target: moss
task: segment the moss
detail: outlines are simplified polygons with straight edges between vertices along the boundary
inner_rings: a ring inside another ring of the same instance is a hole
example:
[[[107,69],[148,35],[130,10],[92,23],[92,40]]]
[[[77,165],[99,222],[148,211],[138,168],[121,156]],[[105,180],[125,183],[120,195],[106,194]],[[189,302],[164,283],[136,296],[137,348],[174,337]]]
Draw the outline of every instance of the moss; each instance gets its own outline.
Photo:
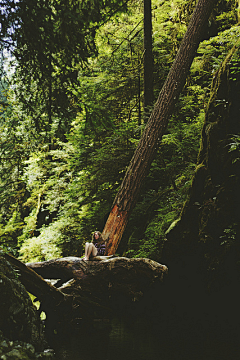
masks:
[[[9,264],[0,253],[0,302],[1,306],[0,319],[0,355],[1,359],[6,360],[19,359],[24,360],[45,359],[43,358],[54,359],[54,351],[41,351],[47,346],[42,329],[39,316],[27,292],[24,287],[20,282],[18,273]]]
[[[32,303],[28,294],[22,284],[19,282],[18,277],[9,264],[4,258],[0,256],[0,301],[1,305],[0,322],[0,328],[4,333],[6,337],[12,340],[20,340],[28,342],[32,344],[39,349],[43,346],[44,338],[41,328],[40,320],[35,308]]]
[[[5,337],[1,331],[0,332],[0,358],[4,360],[15,360],[19,359],[24,360],[51,359],[55,359],[54,351],[50,349],[48,349],[42,352],[36,352],[34,347],[32,344],[17,340],[15,341],[11,341]]]
[[[239,41],[231,50],[214,77],[211,88],[210,97],[205,116],[205,120],[202,131],[201,145],[199,150],[198,163],[193,180],[189,198],[183,208],[180,220],[169,229],[167,236],[166,249],[165,253],[172,258],[197,259],[201,258],[201,267],[205,281],[213,287],[225,277],[220,270],[234,249],[236,257],[240,257],[240,242],[239,225],[236,231],[235,241],[228,242],[228,246],[221,245],[224,231],[236,223],[239,224],[240,212],[240,180],[238,167],[233,160],[237,157],[229,152],[229,146],[231,135],[240,133],[240,125],[239,121],[240,105],[239,99],[240,91],[240,63],[239,59],[240,47]]]
[[[170,233],[177,225],[180,220],[180,218],[179,218],[173,222],[167,230],[165,234],[168,235],[168,233]]]

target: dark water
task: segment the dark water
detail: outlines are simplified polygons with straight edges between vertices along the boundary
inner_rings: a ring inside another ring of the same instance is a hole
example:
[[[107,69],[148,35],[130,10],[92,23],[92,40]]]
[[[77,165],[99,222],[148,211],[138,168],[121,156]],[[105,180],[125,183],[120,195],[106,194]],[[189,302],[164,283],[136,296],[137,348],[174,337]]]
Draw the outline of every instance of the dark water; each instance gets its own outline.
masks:
[[[51,345],[57,353],[57,360],[164,360],[235,360],[240,359],[240,297],[235,286],[233,291],[225,289],[210,296],[198,288],[194,287],[188,288],[175,284],[174,291],[166,289],[160,289],[157,293],[155,288],[153,294],[149,292],[146,298],[142,300],[136,312],[132,315],[132,309],[124,305],[121,310],[122,316],[118,315],[109,320],[95,320],[91,323],[80,323],[61,334],[57,334]],[[117,310],[121,309],[119,304]]]
[[[167,360],[234,360],[240,358],[240,338],[238,328],[232,328],[227,325],[221,324],[217,322],[210,322],[207,326],[205,318],[203,322],[200,318],[195,317],[191,319],[169,319],[169,323],[161,323],[160,319],[156,319],[152,322],[138,318],[130,320],[121,318],[114,318],[109,323],[103,321],[95,322],[92,328],[81,329],[80,331],[75,330],[66,337],[58,340],[56,351],[58,360],[64,359],[79,360],[157,360],[155,359]]]

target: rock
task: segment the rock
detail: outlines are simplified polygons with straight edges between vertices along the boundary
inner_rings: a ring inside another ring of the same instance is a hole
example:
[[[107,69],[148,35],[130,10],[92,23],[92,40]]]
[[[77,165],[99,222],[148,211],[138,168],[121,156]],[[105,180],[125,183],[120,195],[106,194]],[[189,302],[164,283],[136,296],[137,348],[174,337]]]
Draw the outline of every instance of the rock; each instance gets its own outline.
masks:
[[[36,355],[36,359],[54,359],[55,357],[55,355],[54,350],[50,349],[45,349],[47,350],[43,350],[45,351]]]
[[[20,283],[18,274],[2,256],[0,256],[0,302],[1,306],[0,319],[0,329],[7,338],[11,340],[21,340],[25,342],[30,343],[39,350],[43,349],[44,341],[44,337],[39,316],[24,286]]]
[[[44,335],[39,315],[30,298],[26,290],[19,280],[20,278],[18,272],[14,271],[10,264],[0,255],[0,302],[1,306],[0,319],[0,360],[15,360],[19,359],[24,360],[47,359],[54,359],[54,351],[52,350],[43,351],[47,344]]]
[[[35,352],[35,348],[32,344],[17,340],[15,341],[10,341],[9,339],[5,338],[2,332],[0,330],[0,359],[3,360],[19,360],[17,359],[26,360],[49,359],[56,360],[55,358],[55,354],[54,350],[50,349],[47,349],[41,352]]]
[[[12,350],[5,354],[6,355],[1,356],[1,359],[6,360],[4,359],[9,360],[18,360],[16,359],[25,360],[30,360],[30,359],[27,354],[23,352],[20,350],[16,349],[12,349]]]

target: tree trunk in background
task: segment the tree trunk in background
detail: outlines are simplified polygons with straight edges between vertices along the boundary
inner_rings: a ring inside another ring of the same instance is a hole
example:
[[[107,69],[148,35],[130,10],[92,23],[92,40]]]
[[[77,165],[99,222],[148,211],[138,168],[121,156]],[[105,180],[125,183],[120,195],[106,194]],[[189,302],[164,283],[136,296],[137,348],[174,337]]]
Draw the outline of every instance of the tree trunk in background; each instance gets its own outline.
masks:
[[[240,0],[238,0],[238,23],[240,23]]]
[[[141,62],[140,55],[138,52],[138,125],[140,126],[142,125],[141,112]]]
[[[177,99],[185,83],[186,78],[199,44],[204,34],[206,24],[212,9],[218,0],[199,0],[192,16],[186,33],[183,39],[177,55],[170,71],[161,91],[136,150],[133,156],[118,193],[115,199],[109,216],[103,231],[103,235],[107,240],[107,255],[114,254],[117,249],[131,212],[136,203],[141,186],[149,170],[157,148],[160,141],[166,129],[169,118],[172,112]]]
[[[153,92],[153,65],[152,42],[152,17],[151,4],[151,0],[144,0],[144,122],[147,122],[147,119],[150,112],[150,107],[152,106],[154,97]]]

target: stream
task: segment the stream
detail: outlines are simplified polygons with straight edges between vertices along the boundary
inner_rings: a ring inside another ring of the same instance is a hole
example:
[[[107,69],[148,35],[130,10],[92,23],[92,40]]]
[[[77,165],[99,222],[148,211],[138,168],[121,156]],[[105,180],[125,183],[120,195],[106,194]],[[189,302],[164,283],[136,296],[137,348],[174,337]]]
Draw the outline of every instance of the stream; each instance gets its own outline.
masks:
[[[179,282],[174,283],[174,287],[160,287],[148,292],[135,308],[135,312],[126,306],[119,307],[123,302],[119,301],[118,310],[110,319],[95,319],[92,323],[80,321],[64,333],[54,335],[51,346],[56,351],[56,360],[236,360],[240,358],[240,301],[236,287],[226,287],[210,294],[204,291],[198,286],[193,284],[190,288]]]
[[[161,324],[161,320],[156,318],[152,321],[144,320],[140,318],[129,320],[125,318],[114,318],[110,321],[95,321],[92,328],[86,327],[85,331],[76,329],[67,337],[58,338],[55,344],[55,349],[58,360],[68,359],[75,360],[185,360],[235,360],[239,358],[240,351],[239,340],[239,334],[236,329],[223,326],[223,329],[218,322],[209,323],[197,317],[190,319],[169,319],[168,324]]]

